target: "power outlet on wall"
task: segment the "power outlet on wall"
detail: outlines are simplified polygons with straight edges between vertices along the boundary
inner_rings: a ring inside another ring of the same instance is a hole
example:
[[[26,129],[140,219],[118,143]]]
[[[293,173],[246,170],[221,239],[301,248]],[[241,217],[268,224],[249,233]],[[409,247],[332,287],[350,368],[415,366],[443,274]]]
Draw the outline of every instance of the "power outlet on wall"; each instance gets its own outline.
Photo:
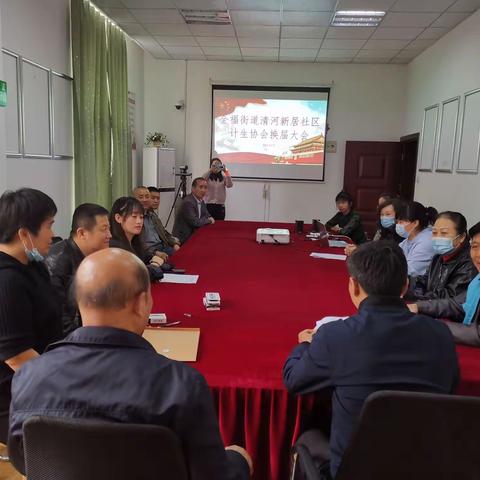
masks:
[[[336,153],[337,149],[337,141],[331,141],[327,140],[325,146],[325,151],[328,153]]]

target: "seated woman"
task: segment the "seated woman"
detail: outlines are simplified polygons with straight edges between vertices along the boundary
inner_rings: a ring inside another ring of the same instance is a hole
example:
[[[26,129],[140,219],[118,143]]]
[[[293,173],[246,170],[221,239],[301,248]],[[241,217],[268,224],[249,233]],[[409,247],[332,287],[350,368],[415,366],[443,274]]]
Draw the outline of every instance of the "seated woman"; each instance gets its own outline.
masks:
[[[425,274],[435,253],[433,249],[432,240],[432,232],[428,225],[436,219],[436,210],[431,207],[427,208],[418,202],[406,202],[401,205],[400,209],[396,214],[396,233],[404,239],[399,245],[402,249],[406,257],[408,266],[408,276],[417,276]]]
[[[360,244],[365,242],[366,238],[360,215],[353,210],[353,198],[349,193],[342,191],[336,196],[335,200],[338,213],[325,224],[326,228],[336,234],[347,236],[356,244]]]
[[[395,219],[396,213],[399,209],[400,203],[399,199],[390,199],[379,205],[378,209],[380,217],[379,218],[379,227],[372,241],[383,240],[390,240],[394,241],[398,244],[403,241],[403,238],[398,235],[395,230]],[[350,256],[357,247],[357,245],[348,245],[345,249],[345,255]]]
[[[404,239],[396,233],[396,212],[400,210],[401,204],[400,200],[396,199],[391,199],[385,201],[379,205],[378,209],[379,213],[379,227],[373,239],[374,241],[379,240],[391,240],[398,244],[402,242]]]
[[[110,214],[110,225],[112,237],[110,241],[110,247],[120,248],[132,252],[145,263],[149,271],[151,280],[155,281],[163,278],[163,272],[161,267],[164,262],[162,258],[149,254],[143,243],[141,234],[142,232],[144,217],[144,209],[141,203],[136,199],[132,197],[121,197],[114,202]]]
[[[52,229],[57,208],[53,200],[43,192],[29,188],[23,188],[16,191],[5,191],[0,198],[0,442],[7,444],[9,411],[11,395],[11,383],[13,375],[22,365],[42,354],[48,345],[63,338],[61,314],[61,309],[47,270],[43,261],[49,250],[54,234]]]
[[[432,245],[436,254],[433,258],[427,274],[411,279],[410,293],[407,298],[418,300],[413,304],[409,305],[409,309],[415,313],[421,313],[435,317],[445,318],[449,310],[449,304],[453,302],[464,302],[468,285],[472,279],[476,276],[477,272],[470,258],[470,247],[467,234],[467,222],[462,213],[447,211],[440,213],[432,229]]]
[[[456,343],[480,347],[480,273],[469,283],[467,291],[466,300],[462,305],[462,300],[455,298],[456,301],[450,302],[441,316],[454,321],[452,322],[446,322],[453,336]],[[477,271],[480,272],[480,222],[469,229],[469,235],[471,239],[470,253],[472,261]]]

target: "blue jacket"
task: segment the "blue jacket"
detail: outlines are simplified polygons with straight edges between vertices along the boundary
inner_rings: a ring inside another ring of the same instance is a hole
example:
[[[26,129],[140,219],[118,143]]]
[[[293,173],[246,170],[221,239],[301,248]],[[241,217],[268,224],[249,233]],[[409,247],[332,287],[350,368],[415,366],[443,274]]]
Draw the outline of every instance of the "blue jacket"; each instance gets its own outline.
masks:
[[[30,416],[41,415],[60,417],[98,419],[116,422],[167,426],[174,432],[181,441],[191,480],[240,479],[248,476],[248,466],[239,454],[226,454],[220,435],[211,393],[202,375],[184,363],[170,360],[158,354],[147,341],[138,335],[124,330],[104,327],[80,327],[64,340],[51,345],[43,355],[27,363],[15,374],[12,384],[12,400],[10,412],[10,435],[13,439],[16,452],[13,458],[21,458],[23,446],[22,429],[23,422]]]
[[[304,342],[295,347],[286,362],[283,372],[284,382],[289,391],[299,394],[314,392],[327,387],[333,387],[331,436],[330,440],[332,457],[331,472],[335,476],[365,400],[372,392],[385,389],[392,389],[447,393],[452,392],[458,382],[459,374],[455,345],[449,329],[441,322],[425,316],[412,314],[400,298],[376,297],[370,296],[361,303],[357,315],[321,326],[313,337],[311,344]]]

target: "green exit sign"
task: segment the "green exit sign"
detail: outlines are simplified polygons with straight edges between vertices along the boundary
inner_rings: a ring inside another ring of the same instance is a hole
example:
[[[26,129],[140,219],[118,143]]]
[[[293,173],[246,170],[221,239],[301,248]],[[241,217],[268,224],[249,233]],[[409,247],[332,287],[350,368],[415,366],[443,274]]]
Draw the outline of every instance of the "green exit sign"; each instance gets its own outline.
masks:
[[[7,105],[7,84],[5,81],[1,80],[0,81],[0,107],[6,107]]]

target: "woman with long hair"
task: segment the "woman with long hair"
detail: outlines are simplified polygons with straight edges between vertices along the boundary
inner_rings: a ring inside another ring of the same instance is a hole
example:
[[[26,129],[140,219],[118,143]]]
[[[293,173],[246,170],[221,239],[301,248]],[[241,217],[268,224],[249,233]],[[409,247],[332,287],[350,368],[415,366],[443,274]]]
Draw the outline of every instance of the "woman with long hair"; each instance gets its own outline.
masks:
[[[143,243],[142,237],[142,233],[144,218],[144,209],[141,203],[133,197],[120,197],[113,204],[110,214],[110,225],[112,237],[110,241],[110,247],[120,248],[132,252],[146,264],[152,280],[159,280],[164,277],[161,267],[165,262],[162,258],[149,254]]]

